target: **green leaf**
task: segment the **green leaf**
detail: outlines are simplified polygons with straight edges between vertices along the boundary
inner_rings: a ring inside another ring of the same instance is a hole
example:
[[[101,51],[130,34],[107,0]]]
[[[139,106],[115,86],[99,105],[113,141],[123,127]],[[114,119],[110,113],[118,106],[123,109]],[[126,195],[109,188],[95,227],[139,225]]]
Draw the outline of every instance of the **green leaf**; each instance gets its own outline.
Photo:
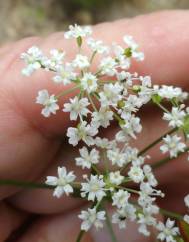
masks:
[[[184,241],[189,241],[189,224],[182,220],[182,221],[177,222],[179,223],[180,232],[182,237]]]

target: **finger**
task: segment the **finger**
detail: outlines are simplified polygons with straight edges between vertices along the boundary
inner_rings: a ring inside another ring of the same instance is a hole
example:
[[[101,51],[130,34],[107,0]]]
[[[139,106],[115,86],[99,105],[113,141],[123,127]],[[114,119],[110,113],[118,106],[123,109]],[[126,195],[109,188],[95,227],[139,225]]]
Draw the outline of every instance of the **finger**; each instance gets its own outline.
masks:
[[[27,233],[25,233],[22,237],[17,240],[17,242],[39,242],[43,241],[46,242],[50,241],[57,242],[72,242],[76,241],[76,239],[80,231],[80,222],[76,214],[80,214],[78,210],[73,210],[72,213],[63,214],[51,216],[44,216],[46,217],[40,219],[28,229]],[[88,232],[83,237],[82,242],[94,242],[94,241]]]
[[[28,189],[20,192],[9,198],[8,201],[15,207],[19,209],[35,213],[45,214],[58,213],[68,211],[80,206],[84,203],[83,199],[77,198],[78,197],[67,196],[64,194],[61,198],[53,197],[53,190],[49,189]],[[57,176],[57,166],[65,166],[68,171],[74,170],[74,172],[77,176],[77,182],[82,180],[83,171],[80,167],[76,167],[74,163],[75,163],[74,158],[78,156],[78,151],[73,149],[73,147],[64,143],[62,150],[57,156],[54,161],[41,176],[41,177],[37,182],[44,183],[48,175]]]
[[[19,211],[2,202],[0,204],[0,215],[1,213],[0,220],[0,240],[1,242],[6,241],[6,239],[10,236],[12,232],[18,228],[24,221],[27,215],[26,213]]]

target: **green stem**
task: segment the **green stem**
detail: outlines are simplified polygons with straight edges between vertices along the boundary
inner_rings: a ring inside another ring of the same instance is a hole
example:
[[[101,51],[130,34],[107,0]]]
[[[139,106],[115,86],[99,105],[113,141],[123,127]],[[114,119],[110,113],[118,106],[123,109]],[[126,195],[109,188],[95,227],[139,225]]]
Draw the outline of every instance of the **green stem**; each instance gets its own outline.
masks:
[[[140,156],[147,152],[147,151],[160,142],[161,142],[164,137],[173,133],[178,130],[178,128],[174,128],[172,129],[161,136],[154,141],[142,150],[139,152],[138,156]]]
[[[93,171],[97,174],[100,175],[100,172],[96,166],[97,165],[92,164],[92,166],[91,166]]]
[[[178,220],[183,220],[183,216],[177,213],[173,212],[160,208],[160,213],[171,218],[174,218]]]
[[[108,160],[106,155],[106,151],[104,150],[102,150],[102,156],[104,160],[105,166],[105,170],[107,176],[109,173],[109,167]]]
[[[96,109],[95,103],[94,103],[90,94],[88,94],[88,97],[91,104],[95,112],[98,112],[97,107]]]
[[[13,186],[20,187],[26,189],[49,189],[51,190],[55,188],[55,186],[48,185],[44,183],[39,183],[23,181],[12,180],[8,179],[2,180],[0,178],[0,186]],[[72,184],[72,185],[74,189],[74,193],[71,195],[74,197],[81,197],[80,194],[80,183],[76,183],[76,182]]]
[[[90,59],[90,63],[91,65],[94,58],[97,53],[97,51],[94,51],[92,54],[91,58]]]
[[[83,230],[81,230],[78,235],[76,241],[77,242],[81,242],[81,240],[83,237],[85,233],[85,231]]]
[[[189,147],[186,147],[184,151],[185,152],[182,152],[178,153],[177,157],[171,158],[170,157],[170,156],[164,158],[158,161],[151,165],[152,169],[156,169],[167,163],[168,161],[173,160],[177,158],[181,155],[188,151],[189,151]]]
[[[57,99],[72,92],[73,91],[79,88],[79,85],[76,85],[71,88],[66,90],[65,90],[62,92],[61,92],[57,95],[56,96]]]
[[[0,180],[0,186],[5,186],[7,185],[11,186],[15,186],[24,188],[37,189],[54,189],[54,186],[52,186],[42,183],[36,183],[32,182],[20,181],[6,179],[4,180]]]
[[[159,103],[156,103],[164,112],[169,113],[169,109],[168,111],[164,106]]]
[[[114,232],[111,221],[110,220],[107,210],[104,208],[103,209],[105,210],[106,214],[106,224],[111,237],[112,242],[118,242],[118,241]]]

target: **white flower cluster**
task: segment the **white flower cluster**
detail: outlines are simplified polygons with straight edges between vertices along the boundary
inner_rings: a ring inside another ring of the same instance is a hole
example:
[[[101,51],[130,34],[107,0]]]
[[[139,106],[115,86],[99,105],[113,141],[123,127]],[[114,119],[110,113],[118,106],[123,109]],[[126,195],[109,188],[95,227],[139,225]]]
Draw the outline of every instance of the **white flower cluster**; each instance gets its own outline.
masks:
[[[54,187],[54,196],[59,197],[64,194],[68,195],[74,192],[74,189],[78,189],[81,197],[92,202],[93,206],[80,213],[79,217],[82,221],[81,230],[88,231],[93,224],[97,229],[103,227],[103,222],[106,218],[106,212],[102,209],[104,201],[111,201],[113,206],[116,210],[112,217],[112,223],[117,224],[121,230],[125,228],[128,220],[135,221],[139,224],[139,232],[146,236],[150,235],[149,227],[154,226],[159,232],[157,239],[164,241],[176,241],[175,236],[179,235],[178,227],[174,227],[174,221],[168,219],[165,225],[156,219],[160,209],[156,204],[156,197],[164,197],[163,193],[156,188],[158,184],[151,167],[144,163],[147,157],[143,155],[145,151],[140,151],[136,148],[131,146],[130,142],[135,139],[142,130],[141,120],[137,114],[141,107],[151,101],[163,110],[163,118],[174,131],[180,130],[180,135],[168,133],[162,137],[163,143],[159,149],[164,153],[169,152],[170,158],[177,157],[179,153],[185,152],[187,147],[181,136],[183,132],[187,140],[189,131],[189,110],[182,102],[189,96],[180,88],[169,86],[153,86],[149,76],[141,76],[136,73],[129,73],[132,59],[139,61],[144,60],[144,54],[139,51],[139,46],[131,36],[123,36],[124,47],[114,43],[108,47],[101,41],[88,36],[92,34],[92,28],[75,25],[69,27],[69,31],[65,33],[65,39],[75,39],[79,52],[68,64],[66,60],[66,53],[55,49],[50,52],[50,57],[45,56],[39,48],[34,46],[20,56],[28,64],[23,70],[23,74],[28,76],[40,68],[54,73],[52,81],[63,89],[59,94],[49,94],[47,90],[39,91],[36,102],[43,105],[42,115],[48,118],[51,114],[55,114],[59,110],[70,114],[70,120],[77,122],[75,126],[68,128],[67,135],[69,144],[76,146],[80,143],[84,146],[79,149],[79,156],[75,158],[75,164],[83,169],[89,169],[91,175],[83,174],[83,181],[75,182],[76,176],[71,172],[67,172],[65,167],[58,167],[58,177],[47,176],[46,184]],[[99,131],[105,128],[111,127],[113,121],[117,122],[119,129],[115,135],[115,139],[111,140],[100,135]],[[58,102],[62,96],[72,92],[77,89],[78,93],[60,108]],[[83,39],[91,51],[90,56],[86,56],[82,51]],[[95,70],[91,67],[96,54],[101,56]],[[165,106],[163,100],[170,101],[172,107],[170,112]],[[104,164],[104,171],[98,168],[99,163]],[[131,189],[133,183],[139,188]],[[185,200],[188,207],[189,200],[187,196]],[[184,220],[188,222],[188,214]],[[113,167],[113,171],[109,170]]]

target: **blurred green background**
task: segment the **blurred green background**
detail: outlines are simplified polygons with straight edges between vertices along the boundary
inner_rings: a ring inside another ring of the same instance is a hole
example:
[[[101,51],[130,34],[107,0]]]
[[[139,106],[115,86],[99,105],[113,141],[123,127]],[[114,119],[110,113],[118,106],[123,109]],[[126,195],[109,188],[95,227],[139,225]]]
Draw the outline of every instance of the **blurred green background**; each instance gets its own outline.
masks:
[[[77,23],[82,24],[92,24],[104,21],[108,21],[126,17],[134,16],[140,14],[165,9],[185,9],[189,8],[189,0],[0,0],[0,44],[32,35],[46,35],[51,32],[65,30],[69,24]]]

